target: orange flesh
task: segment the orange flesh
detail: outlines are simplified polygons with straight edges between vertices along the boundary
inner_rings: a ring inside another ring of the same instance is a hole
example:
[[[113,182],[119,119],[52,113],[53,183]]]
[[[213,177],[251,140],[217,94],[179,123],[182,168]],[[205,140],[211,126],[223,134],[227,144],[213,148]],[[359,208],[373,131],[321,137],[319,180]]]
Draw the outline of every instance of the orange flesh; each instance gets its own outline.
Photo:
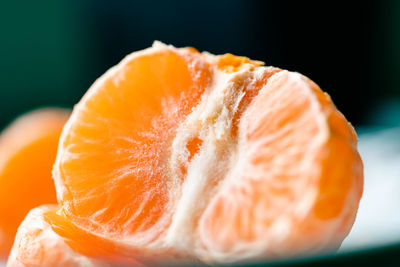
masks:
[[[210,263],[223,263],[248,259],[287,256],[338,247],[352,226],[362,192],[362,163],[356,148],[356,136],[352,127],[336,109],[328,96],[321,91],[318,86],[303,76],[271,67],[261,67],[261,63],[229,54],[218,56],[198,52],[190,48],[178,49],[158,44],[152,48],[130,55],[96,82],[77,106],[63,132],[53,173],[56,182],[58,198],[62,207],[56,212],[48,212],[44,219],[58,235],[66,238],[68,245],[80,253],[93,257],[128,259],[151,265],[162,264],[163,260],[198,260]]]
[[[163,153],[171,141],[173,129],[180,117],[185,116],[197,102],[207,81],[200,69],[192,69],[200,75],[194,80],[185,61],[174,53],[167,52],[141,56],[139,60],[128,62],[122,71],[113,74],[85,104],[83,113],[79,114],[80,122],[70,127],[74,134],[65,138],[74,146],[67,146],[67,153],[80,154],[85,156],[64,160],[61,168],[69,171],[63,178],[69,188],[61,198],[66,213],[70,216],[77,213],[81,217],[95,216],[96,225],[86,222],[91,230],[112,232],[118,235],[128,235],[146,230],[157,222],[166,210],[168,199],[168,180],[164,171]],[[103,207],[114,207],[99,214],[99,210],[103,211]],[[181,88],[193,88],[183,94]],[[84,180],[73,178],[82,176],[86,176]],[[115,94],[119,94],[108,98],[103,96]]]
[[[0,236],[0,255],[6,257],[11,247],[16,232],[19,225],[30,209],[44,203],[57,203],[56,195],[53,181],[51,175],[51,171],[56,155],[59,137],[63,126],[69,115],[68,111],[57,109],[45,109],[43,110],[38,110],[23,116],[10,125],[2,134],[0,138],[0,232],[4,234]]]
[[[279,255],[282,248],[282,240],[289,238],[294,246],[304,247],[304,252],[317,249],[332,230],[327,225],[329,220],[333,220],[344,212],[346,218],[355,216],[355,208],[347,209],[348,202],[353,203],[354,199],[349,200],[349,191],[355,188],[357,197],[361,197],[362,187],[362,170],[358,153],[353,153],[356,140],[354,131],[350,128],[342,115],[335,110],[328,96],[323,94],[317,86],[307,79],[303,81],[311,88],[317,96],[327,103],[322,108],[322,112],[333,122],[330,126],[330,139],[324,142],[326,150],[314,156],[313,161],[318,177],[309,169],[302,169],[298,167],[307,157],[307,153],[316,153],[312,151],[307,151],[310,141],[310,136],[317,136],[319,131],[317,121],[312,111],[310,99],[305,96],[292,97],[293,91],[301,92],[303,84],[290,83],[288,75],[282,74],[279,78],[269,80],[266,89],[258,95],[243,117],[242,130],[246,135],[243,152],[249,150],[258,152],[248,156],[249,165],[245,165],[243,172],[244,176],[239,183],[227,188],[208,208],[204,217],[203,226],[211,249],[229,250],[238,242],[256,242],[264,232],[269,240],[269,246],[278,248],[270,250],[271,256]],[[312,212],[303,219],[291,213],[301,210],[299,206],[307,202],[307,190],[317,190],[318,196],[314,201]],[[337,247],[350,229],[348,225],[344,229],[341,224],[334,225],[338,236],[331,240],[331,247]],[[266,217],[261,219],[254,218],[265,210],[269,211]],[[354,172],[354,166],[358,167],[353,179],[349,179],[349,174]],[[265,181],[257,179],[253,175],[265,175]],[[262,111],[265,106],[271,109],[262,116]],[[249,199],[241,203],[237,203],[237,198]],[[280,95],[279,102],[276,102],[275,95]],[[295,229],[290,230],[285,228],[292,228],[295,224]],[[252,147],[253,143],[258,143],[256,147]],[[310,185],[319,181],[315,179],[320,179],[318,184]],[[261,228],[266,229],[260,233]],[[337,165],[332,165],[333,160]]]

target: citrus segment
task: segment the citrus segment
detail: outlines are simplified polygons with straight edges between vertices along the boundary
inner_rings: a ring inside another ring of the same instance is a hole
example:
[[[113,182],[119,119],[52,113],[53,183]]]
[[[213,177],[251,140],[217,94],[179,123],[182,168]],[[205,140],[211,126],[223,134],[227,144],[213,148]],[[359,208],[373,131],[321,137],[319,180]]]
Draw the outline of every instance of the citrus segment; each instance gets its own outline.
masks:
[[[281,71],[270,78],[243,115],[239,124],[238,157],[235,168],[223,188],[212,201],[203,215],[200,228],[204,242],[209,252],[222,261],[230,261],[234,255],[240,255],[244,258],[252,258],[260,256],[279,257],[300,253],[337,248],[349,231],[351,223],[355,219],[356,209],[354,205],[361,198],[362,178],[362,164],[355,147],[354,131],[344,118],[334,107],[328,96],[313,83],[299,74],[285,71]],[[348,227],[343,230],[343,221]],[[330,124],[334,119],[336,124]]]
[[[75,109],[72,120],[68,124],[61,143],[61,150],[54,170],[59,198],[66,214],[79,224],[83,223],[92,230],[98,233],[112,233],[118,237],[128,236],[138,232],[142,232],[158,224],[162,225],[168,210],[168,204],[170,196],[168,186],[169,181],[164,162],[167,157],[168,147],[173,136],[173,132],[181,118],[190,112],[191,108],[198,102],[209,78],[205,66],[198,63],[188,51],[179,54],[171,49],[153,48],[153,49],[129,56],[118,66],[112,69],[95,83],[88,93]]]
[[[54,233],[49,224],[45,222],[44,217],[46,213],[55,211],[58,207],[55,205],[45,205],[31,210],[19,228],[15,240],[14,247],[6,265],[10,267],[47,266],[63,266],[67,267],[72,266],[85,266],[89,267],[96,266],[100,267],[111,266],[105,263],[81,255],[75,252],[68,246],[63,238]]]

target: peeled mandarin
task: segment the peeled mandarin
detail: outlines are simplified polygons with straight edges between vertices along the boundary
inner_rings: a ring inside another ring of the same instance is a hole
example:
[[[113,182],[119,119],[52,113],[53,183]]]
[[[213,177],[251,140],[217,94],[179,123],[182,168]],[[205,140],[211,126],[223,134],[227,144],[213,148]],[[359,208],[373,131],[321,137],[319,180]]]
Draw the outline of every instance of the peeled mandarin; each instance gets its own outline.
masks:
[[[145,265],[160,265],[187,261],[217,264],[261,259],[265,260],[336,249],[349,232],[354,221],[363,187],[363,165],[357,149],[357,137],[353,128],[336,108],[328,95],[309,79],[298,73],[263,66],[261,62],[228,54],[216,56],[205,52],[201,54],[192,48],[176,48],[156,42],[151,48],[131,54],[96,81],[75,108],[61,136],[56,162],[53,171],[60,207],[58,211],[43,218],[58,235],[70,240],[69,246],[76,251],[93,257],[105,255],[112,257],[129,258]],[[53,257],[49,255],[41,261],[45,263]]]

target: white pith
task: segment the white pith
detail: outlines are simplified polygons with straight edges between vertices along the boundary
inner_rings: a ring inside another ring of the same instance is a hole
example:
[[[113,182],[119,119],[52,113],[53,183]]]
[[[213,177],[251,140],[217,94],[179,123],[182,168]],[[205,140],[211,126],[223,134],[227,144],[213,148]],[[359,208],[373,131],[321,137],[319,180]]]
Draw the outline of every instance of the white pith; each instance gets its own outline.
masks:
[[[192,220],[202,212],[217,189],[211,187],[212,179],[218,179],[219,175],[225,176],[227,171],[231,169],[236,161],[237,140],[231,134],[233,117],[244,94],[242,86],[236,84],[244,81],[249,74],[247,67],[241,71],[234,73],[227,73],[216,70],[212,85],[207,89],[200,103],[184,121],[178,129],[172,145],[172,152],[170,162],[171,175],[172,181],[180,179],[179,165],[187,162],[188,153],[186,145],[190,139],[196,137],[202,140],[202,145],[199,151],[187,165],[187,173],[183,185],[170,188],[179,188],[181,194],[175,207],[176,211],[166,237],[166,242],[182,249],[193,247],[194,243],[199,242],[198,238],[192,234],[196,230],[197,222]],[[230,154],[225,160],[220,159],[221,154]]]

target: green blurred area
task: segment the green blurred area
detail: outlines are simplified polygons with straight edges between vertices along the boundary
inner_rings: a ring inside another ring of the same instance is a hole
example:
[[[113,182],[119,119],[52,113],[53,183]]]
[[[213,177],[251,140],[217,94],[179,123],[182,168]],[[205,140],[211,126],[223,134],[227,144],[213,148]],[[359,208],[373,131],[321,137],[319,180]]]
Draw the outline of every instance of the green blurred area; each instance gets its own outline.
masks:
[[[84,89],[90,85],[89,79],[94,79],[94,72],[96,61],[96,45],[91,44],[95,39],[86,21],[88,13],[83,13],[85,6],[81,4],[73,6],[73,2],[44,0],[46,1],[1,1],[0,6],[0,99],[1,114],[0,119],[0,127],[21,113],[36,107],[46,105],[71,106],[79,100]]]
[[[305,7],[299,4],[286,15],[285,11],[294,3],[288,1],[278,2],[270,1],[232,1],[236,4],[194,1],[192,6],[185,1],[173,1],[159,5],[143,2],[90,0],[52,1],[14,1],[6,0],[0,2],[0,129],[21,113],[40,106],[56,106],[73,107],[98,76],[128,53],[151,45],[152,40],[160,38],[167,43],[192,45],[212,52],[227,51],[250,56],[256,59],[264,60],[269,64],[302,72],[308,75],[330,94],[338,107],[353,124],[400,125],[400,1],[366,2],[362,5],[352,4],[344,17],[334,12],[350,7],[342,3],[334,3],[344,7],[316,9],[322,7],[313,3]],[[327,12],[327,19],[322,22],[324,31],[317,28],[326,15],[318,15],[316,21],[310,19],[302,24],[298,19],[305,16],[295,13],[298,8],[311,14]],[[316,52],[314,44],[303,56],[300,52],[314,42],[321,42],[321,51]],[[331,32],[338,22],[341,28],[331,34],[340,39],[329,47]],[[344,51],[344,59],[349,58],[350,62],[331,62]],[[198,15],[187,13],[195,7],[203,12],[219,9]],[[314,40],[297,40],[306,33],[309,38],[320,32],[322,37],[316,35]],[[293,39],[305,43],[294,51]],[[363,8],[367,10],[358,17],[352,12]],[[338,71],[346,75],[340,78],[334,72],[338,67],[344,66]],[[360,53],[352,59],[348,56],[356,53],[355,47],[360,47]],[[296,23],[300,25],[298,35],[294,35]],[[332,55],[338,44],[342,50]],[[355,39],[347,40],[354,30]],[[281,18],[291,21],[282,24]],[[321,55],[327,55],[327,60],[321,59]],[[346,28],[346,35],[339,35]],[[337,22],[331,21],[331,17],[337,18]],[[344,81],[333,81],[337,77]],[[346,50],[347,43],[350,48]]]
[[[388,1],[389,5],[384,6],[382,14],[383,22],[384,25],[383,30],[382,40],[378,40],[382,52],[384,53],[373,55],[380,58],[378,62],[382,65],[377,66],[378,72],[381,79],[378,80],[382,82],[383,89],[377,85],[377,90],[380,90],[388,99],[395,95],[400,98],[400,1]]]
[[[370,109],[366,111],[367,122],[372,125],[389,126],[400,126],[400,1],[381,1],[382,8],[380,12],[381,26],[376,26],[379,38],[374,41],[377,48],[377,52],[370,55],[376,64],[373,68],[376,73],[373,82],[373,90],[377,91],[376,95],[378,96],[373,103]]]

